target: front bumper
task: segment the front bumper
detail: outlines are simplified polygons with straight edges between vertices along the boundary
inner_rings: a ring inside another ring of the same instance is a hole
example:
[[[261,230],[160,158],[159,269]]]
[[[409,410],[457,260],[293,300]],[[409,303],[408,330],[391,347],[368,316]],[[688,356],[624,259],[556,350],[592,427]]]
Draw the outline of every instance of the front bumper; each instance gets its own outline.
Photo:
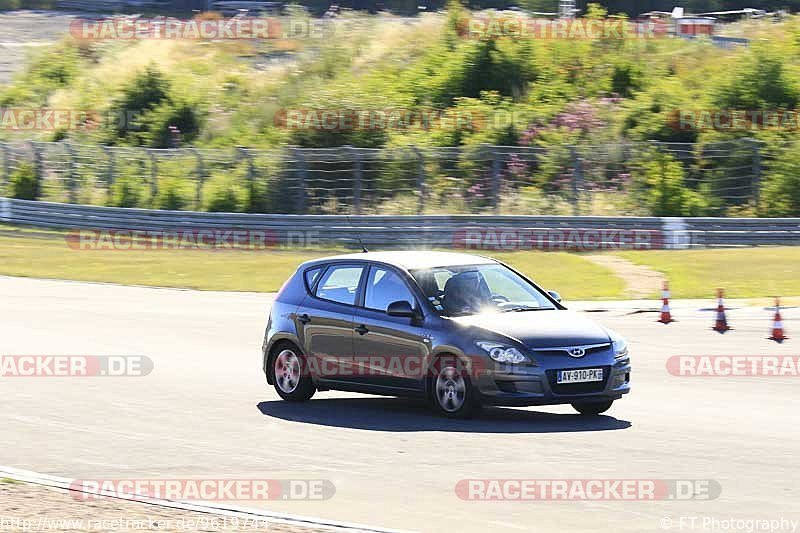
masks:
[[[526,406],[567,404],[575,402],[617,400],[630,391],[630,379],[631,367],[629,357],[615,362],[612,356],[601,361],[596,358],[585,361],[565,361],[560,365],[558,361],[552,361],[544,366],[530,366],[498,365],[493,369],[478,375],[477,386],[482,403],[504,406]],[[557,384],[556,374],[559,369],[581,369],[583,368],[603,368],[604,379],[600,382],[569,384]]]

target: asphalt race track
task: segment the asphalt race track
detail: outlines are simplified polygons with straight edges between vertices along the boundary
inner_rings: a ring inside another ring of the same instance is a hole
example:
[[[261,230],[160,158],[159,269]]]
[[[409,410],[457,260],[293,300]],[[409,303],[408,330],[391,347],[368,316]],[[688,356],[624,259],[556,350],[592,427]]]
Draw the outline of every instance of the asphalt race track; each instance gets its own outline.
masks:
[[[282,512],[405,530],[516,531],[711,531],[700,524],[679,526],[680,517],[799,520],[800,486],[800,377],[675,377],[666,372],[665,361],[673,355],[800,355],[800,312],[789,308],[783,313],[788,334],[798,336],[781,345],[765,340],[770,326],[770,310],[738,307],[727,314],[734,330],[723,336],[711,331],[713,301],[677,303],[672,311],[680,321],[667,326],[655,323],[656,313],[631,314],[624,304],[591,316],[625,335],[630,341],[634,368],[632,393],[615,405],[606,417],[582,418],[569,407],[486,410],[477,420],[449,421],[408,400],[340,393],[320,393],[308,404],[294,405],[280,401],[260,371],[260,348],[270,295],[202,292],[0,277],[0,355],[146,355],[154,361],[154,371],[145,377],[0,377],[0,465],[74,478],[237,477],[279,479],[329,479],[336,485],[335,497],[326,501],[271,501],[246,504]],[[662,501],[466,501],[456,496],[455,484],[464,479],[623,479],[714,480],[721,485],[721,495],[714,500]]]

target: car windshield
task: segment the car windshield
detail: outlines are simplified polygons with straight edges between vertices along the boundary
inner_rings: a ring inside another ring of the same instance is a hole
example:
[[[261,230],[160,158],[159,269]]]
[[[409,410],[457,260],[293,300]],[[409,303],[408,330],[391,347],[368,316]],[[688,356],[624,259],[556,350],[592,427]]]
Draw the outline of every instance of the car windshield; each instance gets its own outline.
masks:
[[[436,310],[443,316],[461,316],[478,314],[488,312],[519,312],[543,310],[551,310],[556,308],[551,301],[531,284],[512,270],[500,264],[483,264],[477,265],[440,267],[426,269],[412,270],[411,273],[426,296]]]

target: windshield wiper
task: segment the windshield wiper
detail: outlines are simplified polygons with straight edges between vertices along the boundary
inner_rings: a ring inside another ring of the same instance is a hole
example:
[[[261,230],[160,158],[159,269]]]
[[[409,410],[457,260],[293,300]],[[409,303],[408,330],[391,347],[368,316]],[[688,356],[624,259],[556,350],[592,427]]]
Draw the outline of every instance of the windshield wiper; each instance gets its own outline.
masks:
[[[552,308],[539,307],[525,306],[515,306],[507,309],[503,309],[502,312],[522,312],[533,311],[552,310]]]

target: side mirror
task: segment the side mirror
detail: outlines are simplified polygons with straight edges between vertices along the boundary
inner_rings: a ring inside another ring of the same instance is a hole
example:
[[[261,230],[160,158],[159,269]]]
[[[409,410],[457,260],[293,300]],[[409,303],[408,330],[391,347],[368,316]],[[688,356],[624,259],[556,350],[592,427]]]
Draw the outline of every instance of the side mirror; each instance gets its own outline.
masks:
[[[548,291],[549,296],[558,302],[561,303],[562,299],[559,293],[555,291]]]
[[[389,304],[387,308],[387,315],[395,317],[402,317],[411,318],[415,316],[415,313],[408,301],[396,301]]]

